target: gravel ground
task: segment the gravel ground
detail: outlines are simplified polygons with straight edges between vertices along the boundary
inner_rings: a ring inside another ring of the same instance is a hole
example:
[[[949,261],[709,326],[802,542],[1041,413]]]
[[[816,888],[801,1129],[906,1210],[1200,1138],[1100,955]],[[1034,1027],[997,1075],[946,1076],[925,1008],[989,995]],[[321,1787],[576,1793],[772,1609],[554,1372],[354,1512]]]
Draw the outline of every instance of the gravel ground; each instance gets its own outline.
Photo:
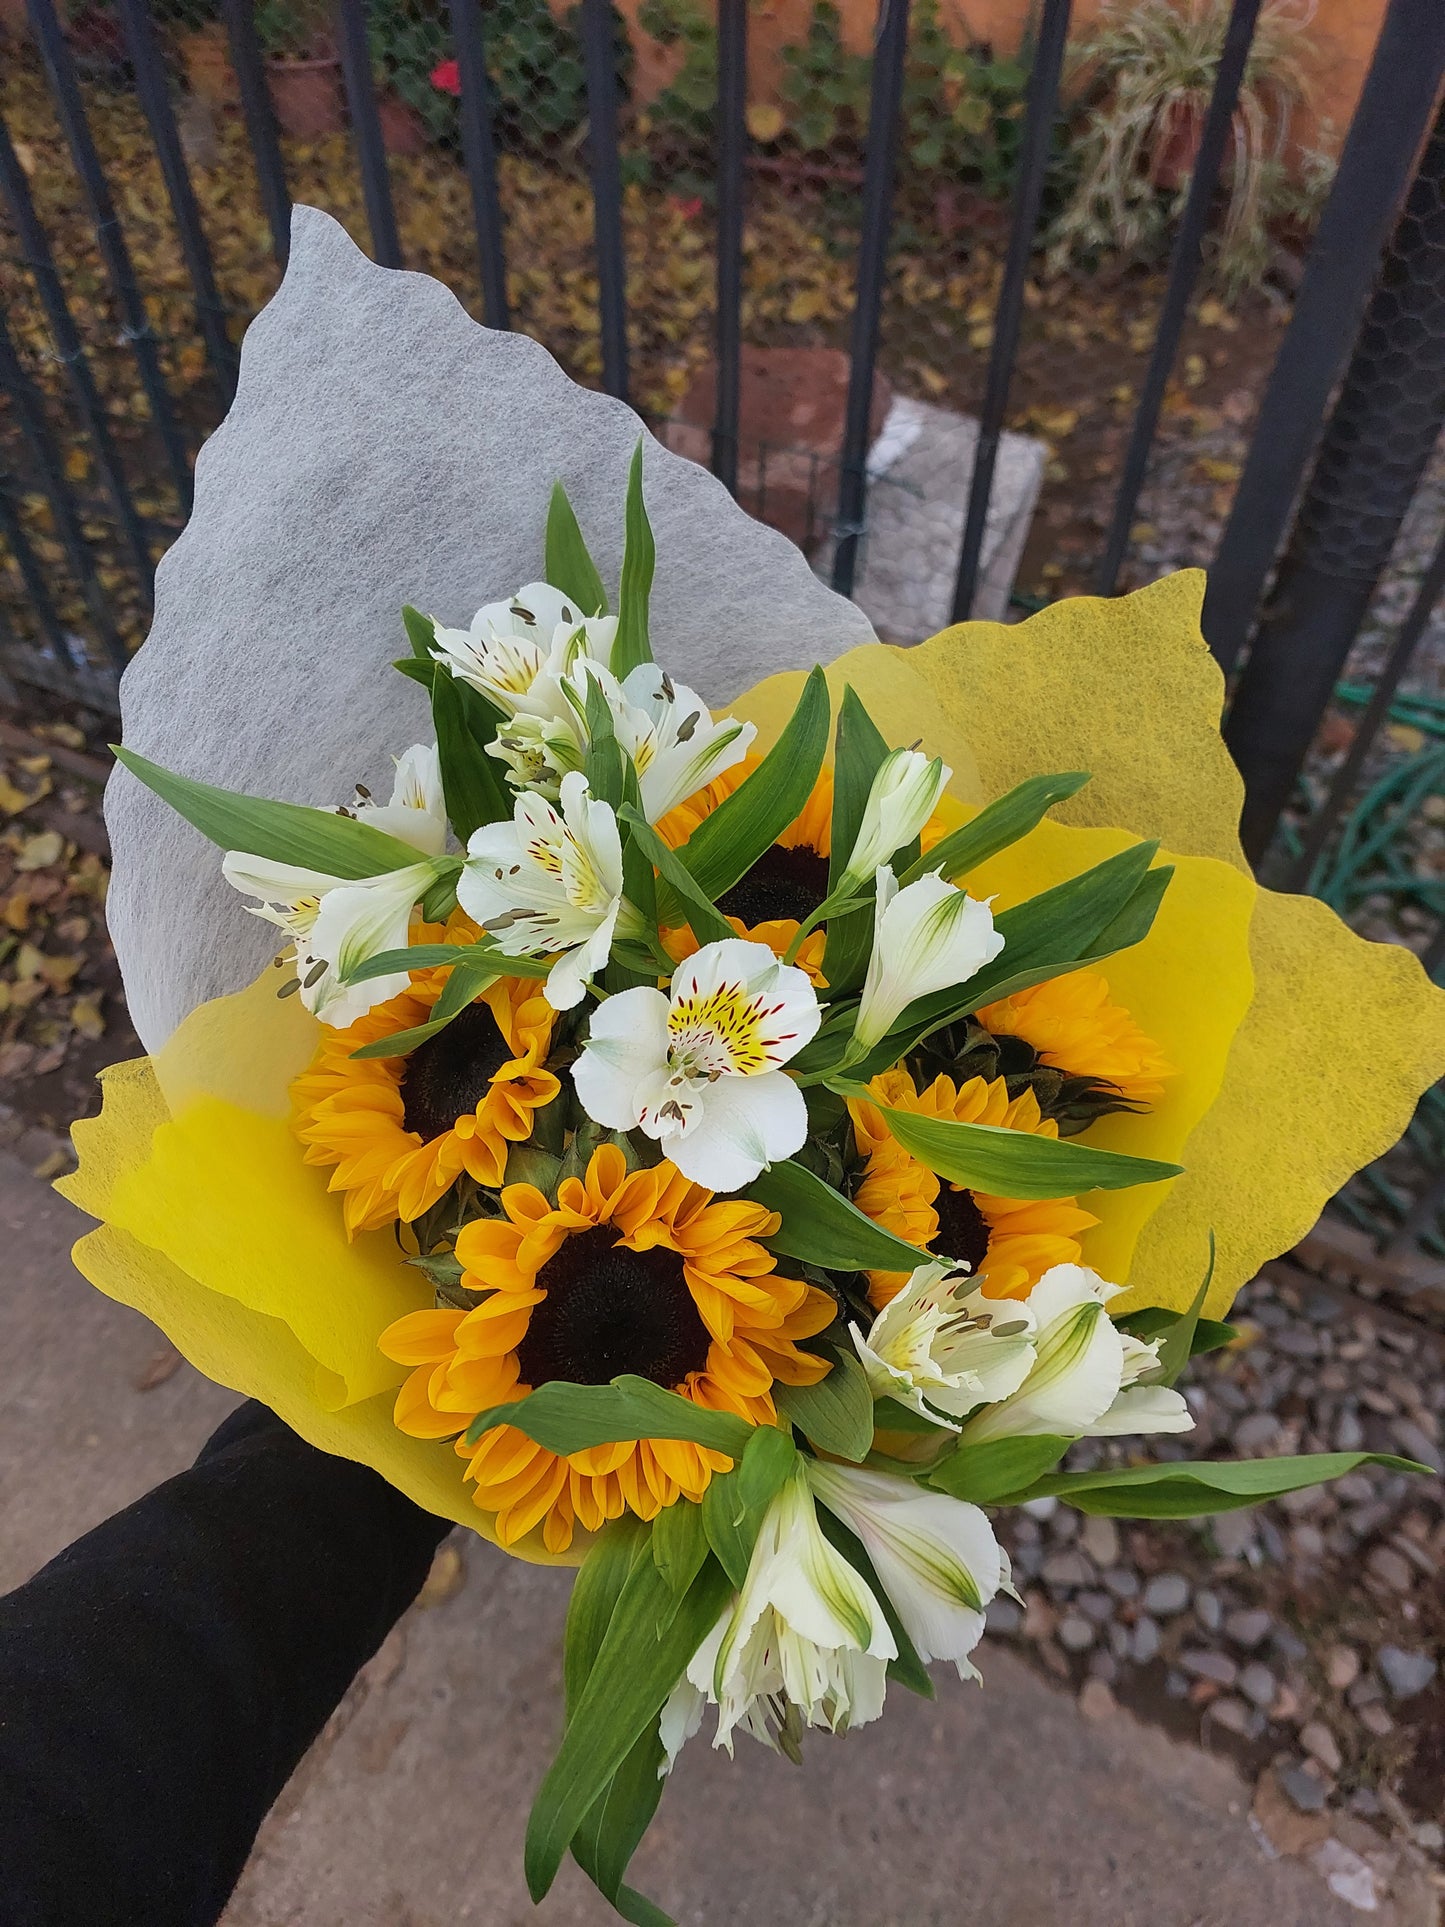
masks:
[[[1043,1667],[1097,1706],[1108,1694],[1176,1729],[1194,1727],[1204,1745],[1228,1751],[1259,1779],[1265,1817],[1349,1814],[1445,1866],[1445,1595],[1445,1489],[1439,1477],[1445,1396],[1445,1342],[1440,1335],[1282,1265],[1241,1293],[1233,1315],[1241,1334],[1235,1346],[1194,1363],[1186,1386],[1197,1429],[1185,1440],[1149,1440],[1150,1458],[1367,1450],[1399,1453],[1436,1468],[1429,1480],[1370,1467],[1271,1504],[1194,1523],[1147,1524],[1082,1517],[1052,1500],[1004,1518],[1003,1529],[1027,1610],[1000,1598],[989,1611],[994,1632],[1030,1646]],[[1127,1445],[1086,1441],[1069,1461],[1080,1466],[1127,1457]]]

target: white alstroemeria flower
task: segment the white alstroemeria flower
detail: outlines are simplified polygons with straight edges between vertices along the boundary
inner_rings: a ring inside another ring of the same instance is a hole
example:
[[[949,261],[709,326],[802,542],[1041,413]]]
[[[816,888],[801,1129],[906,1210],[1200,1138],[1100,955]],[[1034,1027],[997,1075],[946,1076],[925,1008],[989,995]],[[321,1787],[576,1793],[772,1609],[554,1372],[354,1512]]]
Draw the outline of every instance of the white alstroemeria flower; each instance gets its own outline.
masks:
[[[878,1718],[884,1707],[887,1663],[898,1651],[882,1608],[867,1583],[822,1534],[806,1479],[799,1470],[790,1476],[765,1515],[742,1590],[699,1647],[662,1715],[661,1732],[671,1754],[696,1727],[704,1701],[719,1708],[714,1744],[733,1752],[733,1733],[738,1726],[779,1751],[778,1732],[795,1711],[802,1724],[839,1732]]]
[[[643,814],[654,824],[678,804],[744,758],[756,737],[756,726],[730,717],[715,722],[705,702],[687,686],[675,684],[656,663],[643,663],[631,670],[613,700],[614,726],[621,746],[632,759],[638,775]],[[587,665],[580,665],[573,678],[588,674]]]
[[[864,809],[858,834],[837,894],[860,885],[899,850],[918,836],[934,811],[952,773],[940,759],[931,759],[914,750],[902,749],[892,751],[877,769]]]
[[[350,986],[341,979],[367,957],[407,946],[412,910],[437,876],[437,865],[428,860],[364,879],[345,879],[232,851],[224,859],[221,872],[238,891],[263,899],[251,912],[283,930],[293,940],[302,1003],[327,1025],[343,1029],[376,1005],[406,989],[410,978],[405,970]]]
[[[866,1338],[854,1327],[849,1327],[875,1400],[888,1397],[935,1421],[941,1412],[960,1419],[978,1405],[1004,1399],[1023,1382],[1034,1359],[1034,1315],[1025,1303],[986,1298],[980,1290],[967,1291],[968,1278],[950,1263],[918,1266],[902,1289],[876,1317]]]
[[[1085,1267],[1067,1263],[1052,1268],[1036,1283],[1027,1302],[1037,1321],[1034,1364],[1017,1391],[971,1418],[962,1430],[962,1446],[1007,1436],[1052,1435],[1067,1437],[1120,1433],[1183,1432],[1195,1423],[1182,1396],[1168,1388],[1139,1385],[1138,1380],[1157,1365],[1156,1349],[1119,1330],[1104,1307],[1121,1290]]]
[[[466,630],[434,625],[435,657],[509,716],[557,717],[561,700],[558,683],[581,655],[589,656],[605,667],[610,663],[617,619],[589,614],[559,590],[544,582],[524,585],[511,599],[481,607]]]
[[[349,810],[363,824],[393,836],[432,857],[445,851],[448,823],[437,746],[417,744],[405,751],[396,761],[396,771],[390,803],[380,805],[367,793],[358,788],[358,799]]]
[[[582,1000],[587,982],[606,964],[623,909],[621,847],[615,814],[607,803],[592,798],[584,775],[572,771],[561,782],[561,814],[545,798],[526,792],[517,797],[513,821],[484,825],[473,834],[457,888],[459,903],[505,955],[557,955],[543,993],[555,1010],[571,1009]]]
[[[855,1043],[869,1048],[881,1040],[910,1002],[939,990],[963,984],[1002,950],[1005,940],[995,929],[990,908],[932,872],[901,889],[891,868],[885,865],[877,870],[873,945],[855,1026]]]
[[[813,1459],[807,1463],[807,1477],[817,1498],[857,1536],[867,1553],[879,1581],[925,1665],[936,1659],[953,1661],[962,1680],[980,1677],[967,1657],[983,1634],[987,1605],[999,1590],[1012,1590],[1009,1565],[982,1509],[941,1493],[925,1491],[909,1480]]]
[[[770,1163],[798,1151],[807,1136],[807,1106],[798,1085],[780,1068],[810,1041],[819,1026],[820,1012],[812,982],[802,970],[782,964],[767,946],[730,938],[706,945],[676,968],[669,993],[640,986],[609,997],[591,1014],[589,1042],[572,1068],[579,1098],[592,1121],[619,1130],[641,1129],[658,1142],[683,1175],[715,1191],[736,1191]]]

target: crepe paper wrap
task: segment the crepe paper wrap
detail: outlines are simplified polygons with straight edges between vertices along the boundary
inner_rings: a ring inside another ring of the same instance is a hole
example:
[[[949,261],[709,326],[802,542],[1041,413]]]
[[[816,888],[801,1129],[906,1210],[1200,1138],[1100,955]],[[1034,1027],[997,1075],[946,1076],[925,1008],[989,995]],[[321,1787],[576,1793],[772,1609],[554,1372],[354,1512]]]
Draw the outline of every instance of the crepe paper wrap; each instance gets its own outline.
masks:
[[[1241,1283],[1305,1232],[1344,1178],[1399,1137],[1422,1090],[1445,1070],[1445,1002],[1408,951],[1355,938],[1324,905],[1258,889],[1232,841],[1239,789],[1216,729],[1222,685],[1197,631],[1201,577],[1184,574],[1117,602],[1079,601],[1017,626],[966,624],[908,653],[878,645],[851,652],[829,672],[834,691],[851,684],[892,740],[918,738],[957,771],[944,818],[962,823],[988,795],[1058,764],[1094,770],[1094,781],[1027,836],[970,875],[970,888],[1004,910],[1167,826],[1175,874],[1149,937],[1096,967],[1177,1071],[1149,1113],[1100,1119],[1089,1142],[1186,1166],[1180,1179],[1082,1198],[1100,1223],[1083,1237],[1085,1263],[1129,1288],[1114,1308],[1187,1306],[1206,1267],[1211,1228],[1219,1247],[1206,1312],[1221,1316]],[[490,1520],[473,1506],[452,1455],[393,1428],[390,1400],[403,1375],[375,1347],[387,1323],[431,1302],[429,1286],[403,1259],[389,1230],[347,1241],[323,1174],[301,1163],[288,1121],[288,1084],[313,1051],[318,1027],[295,1000],[277,1001],[273,971],[247,990],[197,1009],[154,1057],[106,1072],[103,1115],[75,1128],[81,1169],[60,1188],[105,1224],[79,1244],[76,1263],[100,1288],[150,1315],[204,1372],[269,1403],[313,1443],[369,1463],[429,1508],[489,1535]],[[795,706],[798,678],[775,677],[731,705],[770,744]],[[1094,786],[1124,824],[1089,819]],[[513,1550],[548,1560],[535,1533]],[[580,1559],[587,1542],[579,1535],[564,1562]]]
[[[245,335],[235,402],[197,461],[194,514],[158,569],[154,627],[120,683],[125,744],[178,772],[273,798],[311,803],[385,781],[393,752],[425,729],[425,695],[384,667],[407,650],[399,612],[409,602],[453,625],[541,574],[541,536],[552,482],[564,482],[610,589],[617,588],[622,532],[617,512],[641,423],[623,403],[576,386],[537,342],[475,325],[446,287],[426,276],[376,267],[326,213],[298,205],[285,280]],[[780,666],[827,660],[874,635],[862,612],[821,585],[791,542],[745,515],[708,471],[668,451],[644,430],[646,487],[658,554],[650,621],[658,659],[715,705]],[[209,844],[123,771],[105,798],[115,874],[107,913],[133,1022],[145,1047],[155,1050],[193,1006],[248,983],[270,953],[270,939],[223,881]]]

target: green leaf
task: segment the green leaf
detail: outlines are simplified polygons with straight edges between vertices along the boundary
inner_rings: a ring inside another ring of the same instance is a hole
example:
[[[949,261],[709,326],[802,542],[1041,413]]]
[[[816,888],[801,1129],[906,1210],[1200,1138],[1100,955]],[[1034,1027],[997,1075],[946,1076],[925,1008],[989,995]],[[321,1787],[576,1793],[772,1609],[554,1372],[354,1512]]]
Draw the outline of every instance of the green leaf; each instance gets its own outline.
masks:
[[[550,1888],[566,1850],[594,1804],[660,1710],[704,1636],[715,1623],[731,1590],[727,1576],[716,1562],[709,1559],[674,1614],[660,1630],[658,1623],[667,1601],[667,1585],[651,1558],[638,1558],[631,1568],[555,1759],[536,1798],[528,1824],[525,1854],[526,1879],[534,1901],[540,1901]]]
[[[655,542],[644,502],[642,466],[643,445],[640,437],[630,465],[625,509],[625,537],[619,595],[618,623],[612,651],[611,670],[620,682],[634,667],[652,660],[649,632],[649,601],[655,566]]]
[[[705,1491],[702,1503],[703,1524],[711,1547],[735,1588],[742,1588],[765,1512],[795,1465],[797,1453],[790,1431],[784,1427],[757,1427],[735,1471],[713,1475]]]
[[[430,692],[437,670],[437,664],[433,658],[423,659],[414,655],[394,660],[391,666],[403,675],[423,686]]]
[[[825,1351],[832,1362],[830,1372],[815,1385],[786,1385],[777,1381],[772,1389],[777,1409],[817,1448],[854,1463],[861,1463],[872,1447],[874,1427],[872,1394],[862,1365],[854,1352],[829,1345]]]
[[[1164,1307],[1146,1307],[1121,1316],[1117,1321],[1120,1327],[1147,1343],[1169,1329],[1178,1319],[1179,1313]],[[1201,1356],[1224,1348],[1235,1342],[1240,1334],[1239,1327],[1225,1321],[1200,1318],[1196,1323],[1191,1350],[1191,1357]]]
[[[457,905],[456,882],[462,867],[460,859],[438,859],[439,873],[422,897],[421,912],[424,919],[430,922],[445,922]]]
[[[624,1885],[623,1875],[659,1804],[664,1784],[660,1771],[665,1754],[656,1722],[645,1728],[573,1836],[570,1849],[575,1860],[623,1919],[638,1927],[676,1927],[671,1917],[634,1889]]]
[[[605,802],[616,812],[622,802],[624,793],[624,757],[616,738],[612,712],[600,682],[594,674],[586,675],[585,721],[588,738],[584,767],[592,797]]]
[[[402,970],[419,970],[467,963],[486,968],[494,974],[539,979],[548,977],[551,962],[507,955],[495,946],[482,941],[472,945],[452,944],[419,944],[376,954],[362,961],[346,978],[347,983],[359,983]]]
[[[762,1242],[776,1254],[804,1259],[825,1269],[849,1272],[868,1269],[911,1271],[932,1260],[932,1254],[908,1244],[877,1225],[822,1179],[792,1159],[769,1166],[746,1189],[747,1197],[783,1218],[778,1231]]]
[[[654,1522],[651,1540],[652,1556],[673,1601],[686,1593],[708,1555],[708,1542],[703,1523],[700,1504],[681,1498],[660,1510]]]
[[[1288,1492],[1319,1484],[1371,1463],[1393,1470],[1432,1476],[1430,1468],[1399,1456],[1364,1452],[1346,1452],[1242,1461],[1166,1463],[1044,1476],[1014,1498],[1016,1503],[1052,1495],[1086,1513],[1135,1518],[1185,1518],[1250,1507]]]
[[[447,812],[453,831],[465,847],[475,830],[490,822],[512,818],[512,803],[499,765],[476,739],[468,723],[463,693],[466,687],[447,671],[439,671],[432,680],[432,712]]]
[[[859,831],[874,777],[888,754],[888,745],[851,686],[844,689],[835,730],[833,805],[830,832],[829,892],[839,887]],[[836,991],[852,989],[863,981],[871,945],[873,918],[871,907],[829,917],[823,971],[830,987]]]
[[[946,879],[957,880],[1029,833],[1053,805],[1074,795],[1091,779],[1086,771],[1031,777],[985,807],[970,822],[951,833],[898,878],[903,886],[930,872],[941,870]]]
[[[236,851],[346,879],[367,878],[424,861],[420,852],[410,845],[339,812],[251,797],[178,775],[122,746],[111,746],[117,760],[216,845],[227,851]]]
[[[578,603],[580,614],[588,617],[607,613],[607,599],[605,587],[587,548],[574,512],[562,484],[559,480],[554,485],[550,500],[546,527],[544,571],[547,582]]]
[[[1041,1435],[1001,1438],[959,1448],[930,1471],[926,1483],[958,1499],[981,1505],[1010,1502],[1056,1466],[1073,1441],[1065,1437]]]
[[[619,818],[628,828],[634,841],[681,903],[684,915],[700,945],[734,938],[734,930],[695,880],[677,853],[669,849],[635,805],[623,804]]]
[[[874,1415],[875,1433],[898,1433],[939,1436],[948,1430],[941,1421],[931,1421],[912,1408],[889,1396],[875,1401]]]
[[[775,745],[755,771],[700,823],[678,855],[697,888],[713,902],[739,881],[801,811],[814,787],[827,745],[830,700],[822,669],[817,667],[810,673],[796,708]]]
[[[953,1122],[879,1106],[892,1135],[904,1150],[951,1183],[993,1195],[1018,1199],[1044,1199],[1070,1196],[1096,1189],[1116,1190],[1181,1175],[1182,1166],[1099,1149],[1073,1139],[1050,1139],[1002,1127]]]
[[[1149,1382],[1173,1387],[1186,1367],[1192,1354],[1199,1318],[1213,1278],[1216,1262],[1216,1241],[1212,1226],[1208,1233],[1209,1255],[1206,1271],[1196,1294],[1187,1310],[1163,1331],[1158,1348],[1159,1369],[1149,1375]]]
[[[403,624],[412,650],[413,659],[422,663],[430,664],[434,662],[435,626],[434,619],[424,614],[411,605],[405,605],[401,612]]]
[[[618,1441],[651,1438],[687,1440],[739,1460],[753,1428],[733,1413],[711,1411],[636,1375],[621,1375],[605,1385],[580,1385],[553,1380],[520,1399],[500,1404],[476,1416],[465,1434],[469,1444],[497,1425],[511,1425],[559,1456]]]
[[[574,1711],[594,1665],[615,1608],[634,1562],[649,1551],[651,1533],[641,1520],[626,1511],[617,1520],[605,1526],[589,1550],[577,1574],[568,1607],[564,1639],[564,1704],[568,1719]]]
[[[922,1698],[935,1698],[934,1684],[875,1569],[866,1549],[845,1523],[821,1504],[817,1507],[817,1516],[822,1533],[872,1590],[894,1635],[898,1656],[888,1663],[887,1675]]]

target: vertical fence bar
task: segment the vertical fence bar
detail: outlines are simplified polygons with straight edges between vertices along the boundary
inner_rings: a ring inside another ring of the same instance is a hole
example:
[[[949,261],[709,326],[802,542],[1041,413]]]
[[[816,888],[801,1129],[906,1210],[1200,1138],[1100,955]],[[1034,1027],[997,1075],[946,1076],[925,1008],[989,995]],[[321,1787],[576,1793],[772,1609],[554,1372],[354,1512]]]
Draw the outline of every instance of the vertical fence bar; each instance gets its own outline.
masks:
[[[97,245],[109,280],[123,336],[133,349],[141,382],[184,515],[189,513],[193,496],[189,455],[161,369],[156,343],[115,207],[89,128],[70,51],[56,16],[53,0],[28,0],[30,24],[45,65],[57,113],[91,211]]]
[[[841,452],[832,587],[843,596],[852,594],[866,507],[866,464],[882,298],[890,231],[897,142],[908,41],[910,0],[880,0],[872,68],[861,233],[851,340],[850,372]]]
[[[450,16],[459,69],[461,135],[473,206],[485,321],[491,328],[508,329],[511,325],[506,279],[503,219],[497,183],[496,152],[491,106],[491,85],[486,65],[480,0],[450,0]]]
[[[1263,399],[1230,516],[1210,574],[1203,615],[1204,633],[1225,674],[1232,672],[1248,637],[1335,382],[1347,358],[1393,222],[1430,120],[1445,63],[1445,8],[1436,0],[1391,0],[1295,302],[1293,316]]]
[[[1010,236],[997,308],[952,609],[954,622],[968,619],[977,587],[990,498],[1020,330],[1026,282],[1041,207],[1071,10],[1070,0],[1043,0],[1042,18],[1027,90],[1026,113]]]
[[[0,475],[0,532],[13,553],[25,588],[46,640],[57,657],[63,658],[66,652],[65,634],[51,595],[47,576],[27,536],[4,479]]]
[[[1399,685],[1445,588],[1445,536],[1441,539],[1410,608],[1397,633],[1345,757],[1333,779],[1326,799],[1309,819],[1301,850],[1282,887],[1295,892],[1309,891],[1316,864],[1340,818],[1368,754],[1385,721]]]
[[[236,353],[227,330],[225,313],[215,282],[211,256],[172,109],[166,70],[146,0],[118,0],[139,93],[176,223],[182,254],[191,280],[199,326],[208,359],[224,405],[228,406],[235,389]]]
[[[68,303],[44,229],[38,219],[23,170],[5,124],[0,117],[0,187],[14,223],[25,263],[33,277],[44,308],[57,359],[64,365],[95,452],[98,470],[114,506],[120,535],[149,601],[153,588],[153,564],[146,535],[113,444],[105,410]]]
[[[621,212],[621,188],[617,122],[616,71],[611,0],[582,0],[582,25],[589,120],[589,146],[598,272],[603,388],[624,401],[628,395],[625,265]]]
[[[716,339],[717,366],[716,409],[712,442],[712,471],[730,492],[736,494],[741,386],[741,298],[745,176],[748,0],[718,0],[717,27],[718,83],[718,203],[716,293],[717,308]]]
[[[1442,109],[1392,240],[1297,517],[1291,540],[1231,706],[1224,737],[1246,783],[1240,842],[1252,862],[1265,852],[1445,420],[1445,113]]]
[[[1167,285],[1151,356],[1132,428],[1105,546],[1097,570],[1095,588],[1099,595],[1113,595],[1146,472],[1169,374],[1175,360],[1190,299],[1202,261],[1204,237],[1262,0],[1234,0],[1225,35],[1184,210],[1171,255]]]
[[[4,317],[0,312],[0,393],[7,395],[52,509],[56,531],[105,647],[118,668],[127,658],[111,617],[108,602],[97,573],[93,553],[82,528],[75,499],[65,479],[61,460],[44,414],[43,403],[17,353]]]
[[[271,233],[274,257],[284,270],[289,255],[290,199],[274,114],[254,22],[254,0],[220,0],[250,144],[256,167],[259,192]]]
[[[368,42],[364,0],[338,0],[338,42],[352,131],[362,178],[363,193],[376,261],[384,267],[399,268],[404,265],[397,231],[386,156],[375,95]]]

